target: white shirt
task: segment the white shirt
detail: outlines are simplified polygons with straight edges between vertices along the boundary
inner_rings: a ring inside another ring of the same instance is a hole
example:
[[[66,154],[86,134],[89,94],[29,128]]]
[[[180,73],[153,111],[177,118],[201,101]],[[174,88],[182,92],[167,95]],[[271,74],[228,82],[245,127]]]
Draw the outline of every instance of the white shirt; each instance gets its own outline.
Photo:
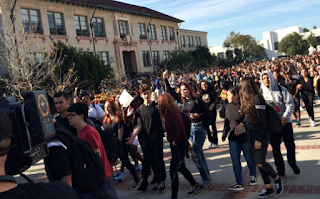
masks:
[[[98,105],[96,105],[90,104],[88,114],[88,116],[97,119],[95,120],[100,120],[98,119],[105,116],[105,113],[102,108]]]

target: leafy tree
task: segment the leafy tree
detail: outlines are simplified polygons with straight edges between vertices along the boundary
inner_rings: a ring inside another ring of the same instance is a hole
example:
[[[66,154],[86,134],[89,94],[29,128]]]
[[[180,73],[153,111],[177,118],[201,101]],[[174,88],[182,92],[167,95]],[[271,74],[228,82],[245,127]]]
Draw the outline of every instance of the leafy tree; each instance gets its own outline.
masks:
[[[315,25],[314,24],[313,29],[317,29],[317,26]]]
[[[317,45],[317,41],[315,36],[312,32],[306,39],[307,40],[307,44],[310,45],[310,44],[314,47],[318,46]]]
[[[78,49],[74,47],[65,45],[61,43],[57,43],[57,47],[60,53],[59,57],[63,57],[64,60],[60,67],[56,72],[60,72],[61,78],[65,74],[70,70],[72,66],[75,66],[73,70],[77,72],[78,80],[80,85],[92,87],[93,86],[97,87],[104,78],[113,76],[113,71],[110,65],[106,65],[101,61],[99,57],[94,55],[92,52],[85,51],[82,49]]]
[[[205,68],[211,65],[214,61],[215,60],[213,55],[210,52],[208,48],[209,47],[198,47],[196,50],[192,51],[191,52],[192,56],[194,57],[195,61],[193,64],[193,67],[196,68]]]
[[[239,62],[241,62],[247,58],[252,57],[259,59],[265,58],[266,56],[265,52],[263,47],[258,44],[252,36],[248,35],[243,35],[239,33],[241,32],[236,33],[232,31],[229,35],[225,40],[223,46],[227,48],[232,49],[235,51],[236,57],[235,57],[239,64]]]
[[[306,54],[308,46],[307,41],[302,39],[302,35],[301,37],[298,33],[295,32],[288,35],[281,40],[279,44],[279,51],[282,52],[286,53],[287,55]]]
[[[306,33],[304,32],[309,32],[309,29],[305,28],[303,28],[303,32]]]
[[[233,60],[233,51],[231,50],[227,50],[225,54],[226,54],[226,59],[229,60]]]
[[[198,47],[196,50],[187,52],[183,51],[179,52],[177,51],[170,53],[170,58],[169,60],[162,63],[160,68],[163,70],[167,69],[172,70],[185,71],[183,72],[188,71],[196,69],[204,68],[212,66],[215,60],[216,60],[216,56],[212,55],[207,47]]]

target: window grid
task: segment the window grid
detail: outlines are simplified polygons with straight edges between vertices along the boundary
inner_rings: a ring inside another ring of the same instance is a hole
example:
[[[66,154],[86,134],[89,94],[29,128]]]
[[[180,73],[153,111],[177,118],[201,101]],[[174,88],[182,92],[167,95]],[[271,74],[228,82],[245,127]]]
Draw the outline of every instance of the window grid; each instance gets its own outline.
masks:
[[[120,37],[123,38],[128,34],[128,22],[126,21],[120,20],[118,21],[119,27]]]
[[[155,26],[156,25],[149,25],[148,28],[149,34],[149,38],[153,40],[156,40],[156,34],[155,29],[156,31]]]
[[[47,13],[48,19],[50,31],[50,35],[51,34],[65,35],[66,34],[63,19],[63,15],[62,13],[48,12]]]
[[[43,32],[40,21],[40,12],[37,10],[28,9],[22,8],[21,10],[21,14],[22,22],[24,27],[24,31],[27,32],[33,31],[34,32],[39,33],[43,33]]]
[[[147,39],[146,31],[145,28],[145,24],[141,23],[138,24],[139,35],[141,39]]]
[[[181,35],[181,44],[184,48],[186,46],[185,41],[185,36],[183,35]]]
[[[106,35],[104,26],[104,22],[102,18],[92,18],[92,23],[94,31],[95,36],[98,37],[105,37]]]
[[[174,29],[173,27],[169,27],[169,33],[170,41],[174,41],[175,40]]]
[[[170,55],[170,52],[168,51],[164,51],[164,60],[168,60]]]
[[[160,26],[162,40],[167,40],[167,38],[166,27],[164,26]]]
[[[159,63],[159,51],[152,51],[152,58],[154,65],[158,65]]]
[[[142,55],[143,63],[144,67],[151,66],[150,62],[150,58],[149,51],[142,51]]]
[[[105,65],[108,65],[109,63],[109,53],[107,52],[99,52],[98,55],[101,60],[102,61],[103,61]]]
[[[78,36],[89,36],[88,24],[87,23],[87,18],[86,16],[74,15],[74,18],[76,30]]]

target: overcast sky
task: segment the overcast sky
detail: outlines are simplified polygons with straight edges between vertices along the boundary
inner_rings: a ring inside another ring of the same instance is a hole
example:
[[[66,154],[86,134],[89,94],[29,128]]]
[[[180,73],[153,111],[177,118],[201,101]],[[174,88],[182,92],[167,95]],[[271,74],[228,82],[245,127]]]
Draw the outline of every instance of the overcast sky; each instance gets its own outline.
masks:
[[[239,32],[242,34],[250,34],[258,40],[262,40],[262,32],[270,30],[274,30],[299,25],[311,29],[315,25],[320,28],[320,0],[117,0],[123,2],[146,7],[180,19],[186,21],[179,27],[181,28],[208,32],[208,45],[213,46],[222,45],[225,39],[231,31]]]

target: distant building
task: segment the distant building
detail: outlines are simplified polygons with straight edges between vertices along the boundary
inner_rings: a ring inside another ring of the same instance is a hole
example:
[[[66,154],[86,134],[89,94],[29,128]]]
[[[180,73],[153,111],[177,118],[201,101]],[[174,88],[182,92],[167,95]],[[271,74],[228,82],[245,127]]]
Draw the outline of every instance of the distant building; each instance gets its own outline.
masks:
[[[303,28],[299,26],[293,26],[295,27],[290,27],[282,29],[271,31],[267,31],[262,33],[263,37],[263,39],[257,42],[266,49],[265,50],[265,51],[267,55],[268,59],[277,58],[277,57],[285,55],[285,54],[278,52],[279,47],[279,43],[282,39],[283,38],[289,34],[296,32],[300,34],[305,39],[312,33],[314,34],[317,40],[317,43],[320,44],[320,28],[314,29],[309,32],[303,32]],[[209,47],[211,53],[215,53],[218,57],[222,57],[225,58],[225,53],[227,49],[222,46],[217,46],[213,47]]]
[[[39,0],[18,0],[14,13],[16,17],[16,21],[22,21],[26,32],[30,31],[31,24],[36,27],[37,42],[42,45],[59,41],[71,46],[94,52],[107,64],[110,64],[117,74],[122,75],[126,73],[152,72],[157,70],[157,65],[169,58],[171,52],[181,49],[192,50],[198,46],[207,45],[207,33],[203,32],[187,30],[179,30],[179,24],[184,21],[156,11],[148,8],[109,0],[57,0],[53,1]],[[185,42],[186,46],[182,46],[178,36],[185,36]]]
[[[208,46],[207,41],[207,34],[209,33],[205,32],[192,30],[179,29],[180,43],[181,49],[185,51],[195,50],[198,47],[204,46],[206,47]]]

